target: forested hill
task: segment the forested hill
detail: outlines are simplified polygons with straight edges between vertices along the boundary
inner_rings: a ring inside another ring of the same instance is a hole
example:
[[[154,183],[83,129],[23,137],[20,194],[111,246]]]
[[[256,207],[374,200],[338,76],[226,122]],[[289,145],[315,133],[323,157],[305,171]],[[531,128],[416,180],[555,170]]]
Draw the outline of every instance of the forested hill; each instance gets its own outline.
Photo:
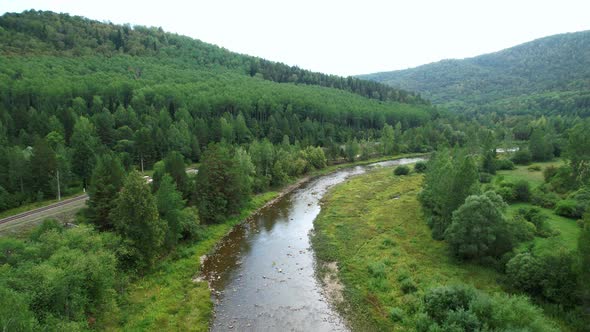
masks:
[[[590,30],[574,33],[560,34],[539,39],[497,52],[460,60],[445,60],[405,70],[377,73],[359,77],[419,92],[434,102],[457,110],[470,109],[489,111],[536,112],[557,114],[561,113],[590,115]]]
[[[320,74],[249,56],[240,55],[193,39],[164,32],[160,29],[107,24],[62,14],[30,11],[20,14],[6,14],[0,17],[0,210],[55,196],[55,179],[58,169],[62,188],[66,193],[86,187],[97,161],[102,155],[115,154],[127,169],[150,167],[172,153],[179,153],[186,162],[199,162],[211,144],[223,142],[229,146],[248,148],[261,142],[277,149],[299,151],[311,146],[324,148],[333,160],[341,158],[343,144],[354,147],[358,141],[378,140],[384,127],[396,126],[399,146],[403,134],[408,137],[404,152],[430,150],[436,144],[425,135],[415,136],[412,131],[421,130],[437,116],[436,109],[417,96],[376,82]],[[261,173],[262,183],[270,183],[270,169],[282,174],[275,161],[288,159],[277,152]],[[299,168],[285,173],[291,176],[299,175],[306,168],[291,162]],[[47,156],[51,162],[34,160]],[[291,156],[299,158],[298,151]]]
[[[318,73],[251,56],[234,53],[222,48],[180,35],[165,32],[160,28],[152,28],[138,26],[107,24],[76,16],[38,11],[28,11],[21,14],[10,13],[0,17],[0,52],[5,55],[54,55],[83,56],[100,54],[109,57],[125,54],[135,56],[144,56],[181,59],[185,65],[199,68],[215,66],[225,67],[250,76],[258,76],[266,80],[283,83],[293,83],[324,86],[352,92],[365,97],[386,101],[395,101],[404,103],[423,104],[428,103],[414,93],[392,88],[386,85],[351,77],[343,77]]]

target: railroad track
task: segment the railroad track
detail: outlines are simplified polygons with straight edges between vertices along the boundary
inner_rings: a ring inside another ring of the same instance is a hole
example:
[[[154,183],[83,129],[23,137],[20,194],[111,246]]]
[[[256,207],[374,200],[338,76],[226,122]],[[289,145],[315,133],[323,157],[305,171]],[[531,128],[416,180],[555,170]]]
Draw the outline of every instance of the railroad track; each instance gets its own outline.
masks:
[[[31,210],[15,215],[1,219],[0,220],[0,225],[11,221],[20,219],[29,216],[42,212],[46,211],[67,205],[82,200],[86,200],[88,197],[87,193],[79,196],[74,197],[55,203],[46,206]]]

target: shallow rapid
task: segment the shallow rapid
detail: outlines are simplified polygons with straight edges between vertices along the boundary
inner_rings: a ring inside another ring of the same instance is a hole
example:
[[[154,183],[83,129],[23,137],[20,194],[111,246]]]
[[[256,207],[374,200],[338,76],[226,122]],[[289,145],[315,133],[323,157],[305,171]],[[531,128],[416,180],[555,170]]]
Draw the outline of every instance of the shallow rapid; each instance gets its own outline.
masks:
[[[203,277],[210,282],[215,303],[215,315],[211,331],[348,331],[343,319],[330,305],[319,281],[316,277],[314,254],[311,247],[309,235],[313,228],[313,222],[320,211],[320,200],[330,187],[343,181],[350,176],[361,174],[372,168],[413,163],[423,158],[406,158],[344,169],[313,179],[298,189],[283,197],[271,206],[264,209],[250,220],[234,228],[224,239],[213,254],[207,257],[203,265]]]

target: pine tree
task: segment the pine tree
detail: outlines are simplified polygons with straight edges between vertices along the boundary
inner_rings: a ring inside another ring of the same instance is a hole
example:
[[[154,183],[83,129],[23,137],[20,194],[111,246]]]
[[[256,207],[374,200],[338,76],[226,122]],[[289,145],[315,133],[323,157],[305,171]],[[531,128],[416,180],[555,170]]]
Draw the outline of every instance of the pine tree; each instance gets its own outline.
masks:
[[[52,182],[55,176],[57,167],[57,162],[55,154],[45,139],[39,139],[33,149],[33,154],[31,158],[31,170],[33,193],[35,194],[40,192],[46,197],[52,197],[56,196],[56,192],[53,191],[53,186]]]
[[[151,267],[160,251],[166,232],[166,224],[159,219],[156,201],[150,190],[149,186],[139,172],[133,171],[126,178],[123,186],[116,199],[114,208],[111,215],[116,231],[120,234],[128,241],[130,251],[129,264],[135,266],[141,270]]]
[[[74,130],[71,139],[71,146],[73,150],[72,157],[72,166],[74,173],[82,179],[84,188],[86,186],[94,168],[95,158],[95,151],[98,144],[97,143],[98,139],[96,137],[94,127],[87,118],[81,116],[74,126]]]
[[[97,165],[94,170],[88,192],[89,196],[88,206],[90,220],[102,230],[113,228],[113,223],[110,218],[110,214],[113,208],[116,197],[123,184],[124,178],[124,169],[119,159],[115,156],[111,154],[107,154],[99,158]]]
[[[167,229],[164,242],[166,247],[170,249],[174,247],[182,236],[182,223],[183,213],[182,211],[185,205],[185,202],[182,198],[182,194],[176,190],[176,186],[172,178],[169,174],[164,174],[160,182],[159,188],[155,195],[159,215],[161,220],[166,222],[167,226]]]
[[[533,130],[530,138],[529,147],[532,157],[533,161],[545,161],[549,160],[553,158],[553,146],[551,142],[547,137],[546,131],[540,128],[538,128]]]
[[[395,135],[393,127],[388,124],[385,124],[382,130],[381,138],[382,154],[387,156],[390,155],[394,154],[395,150]]]
[[[239,166],[240,162],[231,156],[229,147],[224,144],[210,145],[205,154],[197,176],[196,187],[196,192],[198,203],[200,219],[210,223],[217,223],[222,221],[231,214],[238,212],[239,208],[246,202],[249,197],[249,189],[243,176],[248,176],[248,174],[244,174]]]

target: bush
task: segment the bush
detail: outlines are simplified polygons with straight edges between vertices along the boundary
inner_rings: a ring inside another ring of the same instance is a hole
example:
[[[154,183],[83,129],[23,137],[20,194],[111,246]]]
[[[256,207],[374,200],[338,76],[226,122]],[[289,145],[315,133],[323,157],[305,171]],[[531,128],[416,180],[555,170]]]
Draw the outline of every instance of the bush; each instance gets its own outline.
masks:
[[[414,169],[416,173],[424,173],[427,169],[427,163],[423,161],[419,161],[414,165]]]
[[[530,187],[529,183],[525,180],[520,180],[515,183],[513,188],[515,199],[516,200],[522,202],[528,202],[530,199]]]
[[[515,163],[516,164],[523,165],[527,165],[531,163],[532,161],[532,156],[529,150],[525,149],[522,149],[518,151],[512,156],[511,161]]]
[[[546,221],[548,217],[542,213],[540,209],[534,207],[529,209],[523,208],[519,209],[518,215],[522,217],[527,221],[531,223],[535,226],[535,235],[542,237],[549,237],[555,235],[556,231],[554,231],[547,225]]]
[[[491,297],[484,293],[469,286],[459,285],[457,286],[448,286],[431,289],[423,297],[423,312],[417,315],[416,328],[418,332],[447,331],[541,331],[559,331],[544,316],[542,311],[530,303],[524,296],[509,296],[505,294],[498,294]]]
[[[403,279],[400,284],[401,289],[404,294],[412,293],[416,291],[417,291],[417,287],[411,277],[410,277]]]
[[[565,193],[575,188],[576,186],[576,180],[573,171],[571,167],[567,165],[557,168],[555,175],[551,176],[550,183],[554,190],[559,193]]]
[[[513,289],[523,291],[535,296],[540,295],[542,291],[541,286],[541,281],[543,277],[542,265],[539,259],[527,252],[528,253],[522,253],[515,256],[507,263],[506,270],[507,282]]]
[[[424,299],[424,307],[425,313],[435,321],[439,323],[443,322],[450,311],[465,310],[469,310],[469,305],[475,296],[475,289],[464,285],[456,285],[454,286],[440,287],[432,289],[425,294]]]
[[[528,253],[522,253],[515,256],[507,263],[506,271],[508,284],[516,290],[521,290],[533,296],[539,296],[551,302],[564,305],[569,305],[573,303],[577,287],[577,275],[574,269],[574,265],[575,259],[573,254],[565,252],[559,252],[556,254],[538,256]]]
[[[516,196],[514,190],[511,186],[503,186],[495,190],[496,193],[501,196],[504,201],[507,202],[512,202],[514,201]]]
[[[395,168],[394,173],[396,175],[405,175],[409,174],[410,170],[408,166],[404,165],[400,165]]]
[[[547,166],[543,171],[543,174],[545,182],[549,182],[557,173],[558,168],[552,165],[549,165],[551,166]]]
[[[511,160],[507,159],[497,159],[496,162],[496,169],[499,170],[511,170],[515,169],[515,165],[514,164]]]
[[[583,215],[584,207],[579,204],[579,202],[573,199],[566,199],[558,202],[555,208],[555,213],[558,215],[570,218],[579,218]]]
[[[371,276],[378,279],[385,278],[386,274],[385,273],[385,265],[381,262],[376,262],[378,263],[373,263],[368,266],[368,271]]]
[[[534,224],[527,220],[521,215],[517,215],[509,221],[510,225],[510,232],[514,235],[515,239],[521,242],[533,240],[537,230],[536,226]]]
[[[401,308],[395,307],[390,310],[389,315],[390,319],[395,322],[399,322],[403,320],[404,316],[404,312]]]
[[[482,183],[490,183],[492,181],[493,175],[488,173],[483,173],[483,172],[479,174],[479,181]]]
[[[473,195],[468,197],[463,204],[453,213],[452,222],[445,232],[445,239],[448,241],[451,251],[455,256],[466,259],[480,259],[486,257],[499,257],[506,252],[512,249],[514,243],[513,236],[510,231],[510,225],[504,217],[502,212],[505,208],[505,204],[500,196],[493,192],[487,192],[482,195]]]
[[[553,209],[557,203],[560,199],[559,195],[555,193],[550,191],[545,186],[541,186],[534,189],[531,194],[531,200],[530,200],[532,204],[546,208]]]

